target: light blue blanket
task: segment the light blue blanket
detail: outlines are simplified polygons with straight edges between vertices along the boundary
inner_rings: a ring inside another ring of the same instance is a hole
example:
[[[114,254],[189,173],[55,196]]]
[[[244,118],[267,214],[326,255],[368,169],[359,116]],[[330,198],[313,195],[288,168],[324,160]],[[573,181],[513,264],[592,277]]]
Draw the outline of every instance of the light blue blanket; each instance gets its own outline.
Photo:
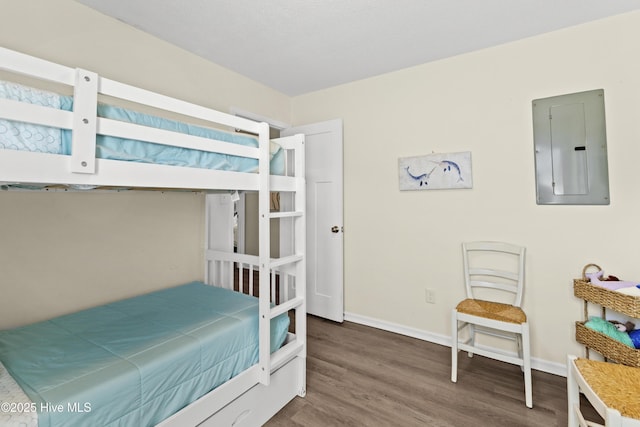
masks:
[[[258,298],[195,282],[189,284],[101,306],[42,322],[10,330],[0,331],[0,360],[38,409],[39,427],[78,426],[152,426],[257,362],[258,358]],[[289,321],[286,314],[272,320],[271,337],[271,351],[280,347],[286,337]]]
[[[96,157],[106,159],[139,162],[243,172],[257,172],[258,164],[257,159],[222,154],[101,135],[96,135]],[[70,155],[71,150],[72,131],[0,119],[0,149],[9,149]],[[99,103],[97,109],[97,116],[205,138],[254,147],[258,146],[257,139],[248,135],[230,133],[167,119],[115,106]],[[73,110],[73,98],[5,81],[0,81],[0,97],[13,100],[69,111]],[[284,152],[277,145],[271,144],[271,159],[270,166],[272,174],[282,174],[284,170]]]

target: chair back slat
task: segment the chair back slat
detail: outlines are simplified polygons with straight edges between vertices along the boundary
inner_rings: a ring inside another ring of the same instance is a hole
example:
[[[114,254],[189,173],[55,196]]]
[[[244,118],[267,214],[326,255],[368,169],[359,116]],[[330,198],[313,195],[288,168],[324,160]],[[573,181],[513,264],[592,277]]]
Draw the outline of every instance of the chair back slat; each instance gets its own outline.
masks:
[[[521,308],[524,284],[525,248],[508,243],[484,241],[482,242],[471,242],[463,243],[463,259],[466,290],[468,298],[475,298],[474,288],[487,288],[510,293],[513,299],[510,303]]]
[[[469,276],[485,276],[499,278],[512,281],[516,284],[519,280],[519,274],[516,272],[512,272],[503,270],[499,270],[486,268],[469,268]]]
[[[516,285],[505,283],[491,282],[487,281],[473,280],[470,283],[471,288],[479,288],[496,289],[502,291],[508,292],[513,294],[517,294],[518,288]]]

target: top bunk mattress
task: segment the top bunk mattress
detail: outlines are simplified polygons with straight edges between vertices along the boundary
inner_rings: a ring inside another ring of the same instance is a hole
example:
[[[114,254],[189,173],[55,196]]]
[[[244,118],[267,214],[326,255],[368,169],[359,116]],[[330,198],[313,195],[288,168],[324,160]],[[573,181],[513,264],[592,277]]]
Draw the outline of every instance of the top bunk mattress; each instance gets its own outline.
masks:
[[[116,302],[14,329],[0,331],[0,362],[28,397],[37,411],[39,427],[76,425],[125,426],[148,426],[156,424],[258,362],[258,298],[196,282]],[[286,338],[290,318],[285,314],[271,320],[271,351],[278,349]],[[8,402],[10,397],[0,395],[0,402]]]
[[[104,159],[138,162],[253,173],[258,171],[258,163],[256,159],[185,148],[102,135],[96,135],[96,157]],[[54,154],[70,155],[72,132],[69,130],[0,119],[0,149],[6,149]],[[258,147],[257,138],[243,134],[236,134],[185,123],[98,102],[97,113],[99,117],[106,118],[211,139],[253,147]],[[73,97],[63,95],[7,81],[0,81],[0,97],[13,100],[68,111],[73,111]],[[271,174],[282,175],[284,170],[284,154],[279,145],[272,142],[270,146],[271,161],[270,166]]]

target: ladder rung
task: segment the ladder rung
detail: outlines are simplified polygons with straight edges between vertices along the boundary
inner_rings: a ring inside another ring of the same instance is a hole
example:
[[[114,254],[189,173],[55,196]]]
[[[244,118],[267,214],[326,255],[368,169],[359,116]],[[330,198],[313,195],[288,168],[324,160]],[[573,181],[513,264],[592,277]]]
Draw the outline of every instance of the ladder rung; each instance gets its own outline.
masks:
[[[297,217],[301,217],[303,216],[303,212],[299,211],[288,211],[284,212],[274,212],[270,213],[270,218],[282,218]]]
[[[293,256],[288,256],[280,258],[272,259],[270,263],[270,267],[273,268],[288,264],[292,264],[300,261],[304,259],[305,258],[301,255],[291,255]]]
[[[280,315],[289,311],[290,310],[300,306],[305,300],[301,297],[296,297],[279,305],[278,305],[270,310],[270,318],[272,319]]]
[[[301,339],[297,338],[296,339],[288,343],[272,354],[271,363],[271,367],[272,371],[276,370],[293,356],[301,353],[304,348],[304,344]]]

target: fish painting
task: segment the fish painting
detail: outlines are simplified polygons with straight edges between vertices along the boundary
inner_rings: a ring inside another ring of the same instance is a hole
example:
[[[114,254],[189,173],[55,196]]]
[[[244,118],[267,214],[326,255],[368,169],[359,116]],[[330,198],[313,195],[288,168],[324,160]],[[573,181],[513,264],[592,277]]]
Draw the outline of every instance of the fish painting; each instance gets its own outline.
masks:
[[[472,188],[471,161],[471,152],[458,152],[460,153],[435,154],[413,157],[398,158],[400,190],[419,190],[452,189]]]
[[[451,171],[452,167],[458,176],[458,178],[457,182],[459,182],[464,181],[462,177],[460,168],[458,164],[452,161],[448,160],[443,160],[437,164],[445,169],[442,170],[445,172]]]
[[[436,167],[433,168],[430,172],[421,174],[417,176],[412,174],[409,170],[410,166],[407,166],[406,169],[407,172],[410,177],[419,183],[420,186],[427,185],[428,185],[428,181],[431,174],[435,169]]]

